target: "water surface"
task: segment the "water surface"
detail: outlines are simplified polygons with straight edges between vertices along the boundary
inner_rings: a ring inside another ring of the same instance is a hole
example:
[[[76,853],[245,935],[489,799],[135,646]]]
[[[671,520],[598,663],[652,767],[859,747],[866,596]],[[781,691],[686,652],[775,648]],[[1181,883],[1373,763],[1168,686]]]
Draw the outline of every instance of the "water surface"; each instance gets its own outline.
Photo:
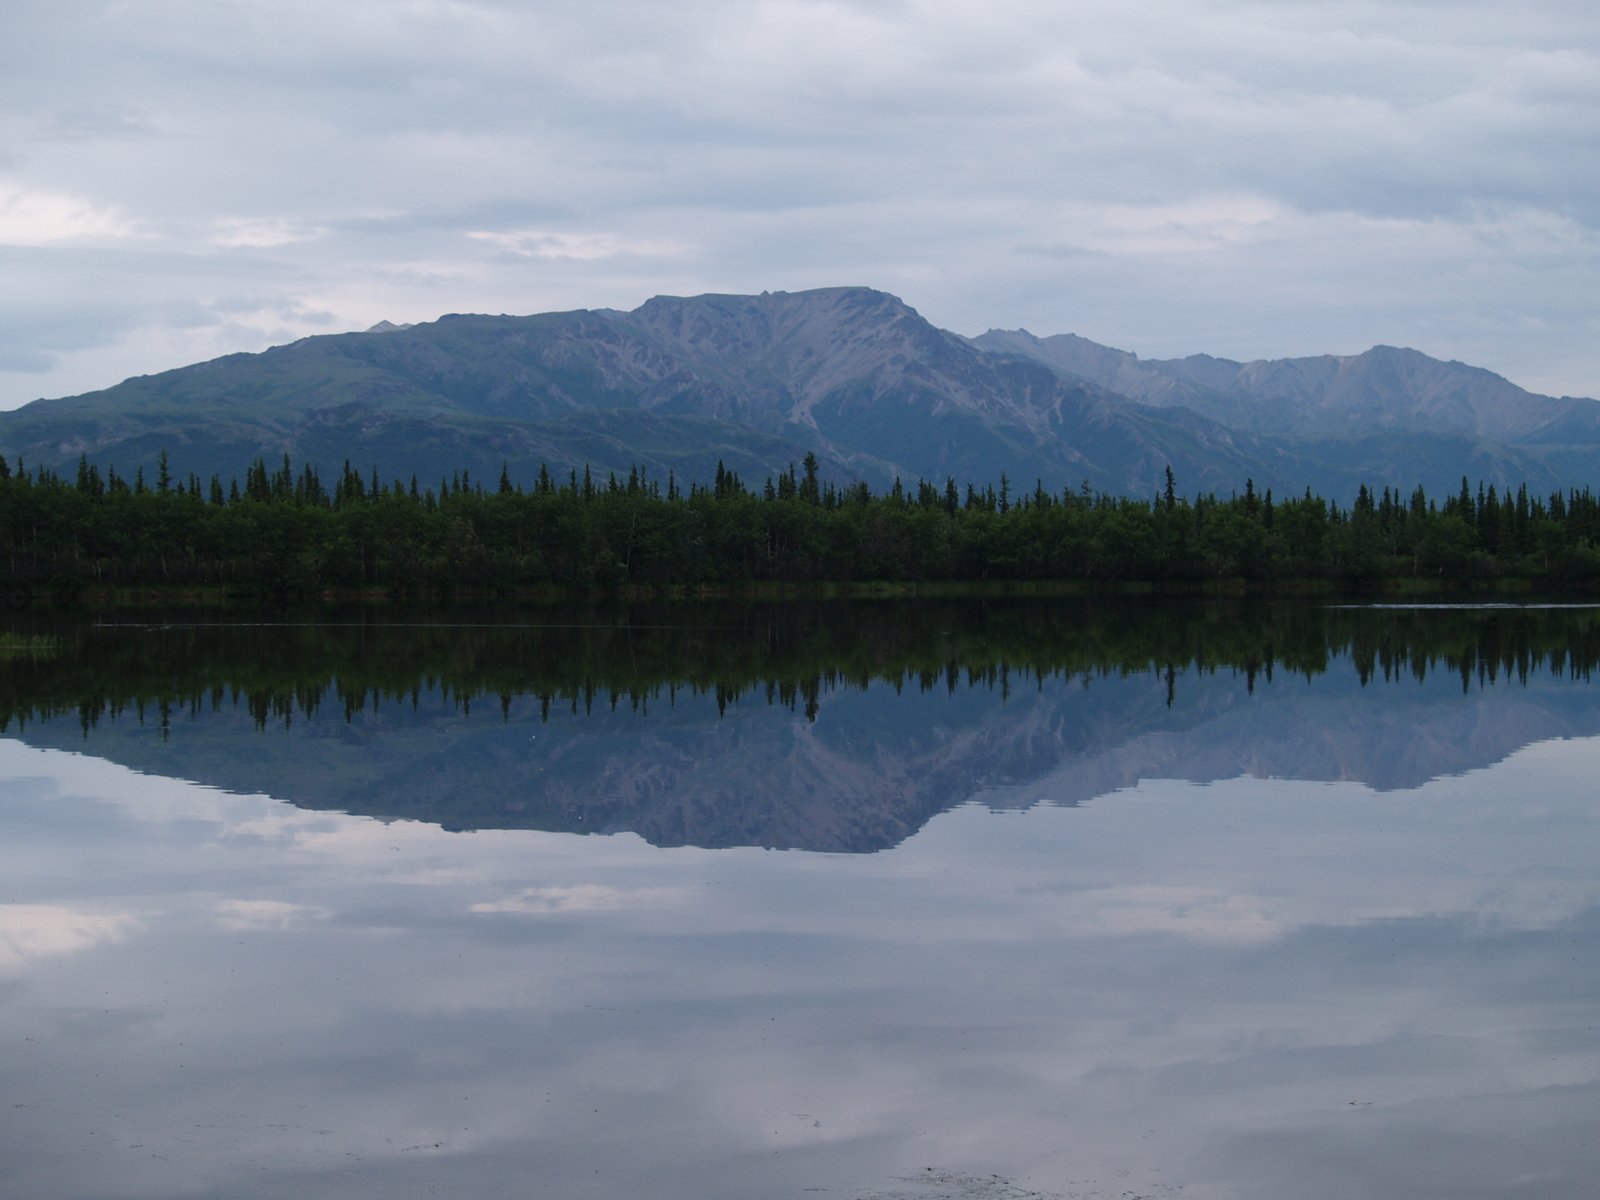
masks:
[[[6,1046],[0,1149],[11,1194],[30,1197],[979,1197],[1589,1197],[1597,1170],[1600,968],[1598,615],[1592,610],[1139,609],[1020,604],[677,609],[438,622],[421,613],[308,625],[185,619],[55,627],[56,654],[0,663],[0,1042]]]

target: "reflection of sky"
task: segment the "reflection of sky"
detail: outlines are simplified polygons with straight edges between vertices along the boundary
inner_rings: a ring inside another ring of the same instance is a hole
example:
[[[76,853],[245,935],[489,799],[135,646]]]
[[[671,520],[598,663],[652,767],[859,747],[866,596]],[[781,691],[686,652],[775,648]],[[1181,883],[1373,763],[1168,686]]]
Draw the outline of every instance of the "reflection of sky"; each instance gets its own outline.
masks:
[[[949,1182],[996,1172],[1047,1196],[1320,1197],[1591,1195],[1600,1157],[1591,1136],[1600,1098],[1600,883],[1593,774],[1600,738],[1535,743],[1495,766],[1407,790],[1246,778],[1204,784],[1151,779],[1076,808],[955,809],[894,850],[870,856],[650,847],[638,838],[485,831],[467,834],[318,812],[126,771],[101,760],[0,742],[0,1043],[6,1046],[0,1153],[17,1196],[881,1197],[1003,1194]]]

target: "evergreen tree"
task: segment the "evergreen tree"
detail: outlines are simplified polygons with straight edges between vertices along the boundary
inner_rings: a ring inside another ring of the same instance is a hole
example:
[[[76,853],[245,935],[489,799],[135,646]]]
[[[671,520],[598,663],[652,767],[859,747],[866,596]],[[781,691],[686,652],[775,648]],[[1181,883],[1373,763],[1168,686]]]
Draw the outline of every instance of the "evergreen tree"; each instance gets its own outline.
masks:
[[[815,505],[820,504],[821,498],[818,479],[819,463],[814,453],[808,451],[803,461],[804,476],[799,489],[799,498],[804,502]]]

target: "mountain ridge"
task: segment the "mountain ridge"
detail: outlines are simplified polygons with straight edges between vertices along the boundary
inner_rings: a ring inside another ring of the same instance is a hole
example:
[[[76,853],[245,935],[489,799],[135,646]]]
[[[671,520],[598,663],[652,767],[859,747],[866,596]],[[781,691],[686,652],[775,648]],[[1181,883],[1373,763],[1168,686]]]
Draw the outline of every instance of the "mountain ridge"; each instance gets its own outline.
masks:
[[[1142,359],[1135,353],[1102,346],[1070,333],[1040,338],[1024,330],[990,330],[971,341],[982,348],[1025,356],[1148,404],[1189,407],[1226,423],[1256,431],[1325,435],[1342,433],[1353,416],[1383,428],[1453,432],[1516,444],[1538,444],[1556,428],[1580,429],[1593,440],[1600,440],[1600,402],[1580,397],[1552,397],[1526,391],[1492,371],[1455,360],[1439,360],[1411,348],[1378,344],[1358,354],[1236,361],[1201,353],[1177,359]]]
[[[81,456],[128,476],[166,450],[176,473],[239,475],[253,458],[290,457],[332,472],[341,462],[430,483],[442,468],[531,482],[541,468],[646,473],[709,481],[719,461],[754,485],[814,453],[826,477],[887,488],[893,479],[1043,485],[1147,496],[1160,489],[1169,464],[1185,489],[1229,492],[1251,479],[1260,487],[1353,494],[1357,483],[1454,490],[1462,476],[1544,489],[1600,483],[1600,402],[1538,396],[1482,369],[1381,345],[1358,355],[1236,362],[1204,355],[1152,361],[1078,337],[995,330],[971,339],[936,327],[897,297],[863,286],[802,291],[655,297],[631,311],[582,309],[525,316],[448,314],[432,322],[310,337],[256,354],[236,354],[0,414],[0,454],[63,471]]]

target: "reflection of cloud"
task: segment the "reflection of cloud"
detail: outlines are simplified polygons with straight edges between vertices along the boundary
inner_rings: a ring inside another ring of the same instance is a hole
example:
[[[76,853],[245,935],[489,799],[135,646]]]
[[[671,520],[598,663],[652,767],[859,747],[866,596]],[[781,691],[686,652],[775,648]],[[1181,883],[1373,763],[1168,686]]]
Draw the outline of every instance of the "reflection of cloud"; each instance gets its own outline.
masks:
[[[219,902],[216,906],[217,923],[223,929],[234,932],[270,930],[287,930],[305,921],[326,919],[330,914],[328,909],[317,906],[270,900],[233,899]]]
[[[472,905],[470,911],[477,913],[511,913],[535,915],[560,913],[635,910],[660,907],[680,900],[682,893],[676,889],[625,889],[593,884],[538,887],[524,889],[504,899]]]
[[[1291,927],[1263,910],[1262,900],[1213,888],[1169,885],[1107,887],[1075,893],[1065,919],[1070,932],[1085,936],[1122,936],[1150,933],[1172,934],[1207,942],[1252,943],[1269,941],[1288,932]]]
[[[32,957],[73,954],[100,943],[119,941],[134,919],[129,914],[102,914],[90,913],[64,906],[8,904],[0,906],[0,968],[13,967]]]

